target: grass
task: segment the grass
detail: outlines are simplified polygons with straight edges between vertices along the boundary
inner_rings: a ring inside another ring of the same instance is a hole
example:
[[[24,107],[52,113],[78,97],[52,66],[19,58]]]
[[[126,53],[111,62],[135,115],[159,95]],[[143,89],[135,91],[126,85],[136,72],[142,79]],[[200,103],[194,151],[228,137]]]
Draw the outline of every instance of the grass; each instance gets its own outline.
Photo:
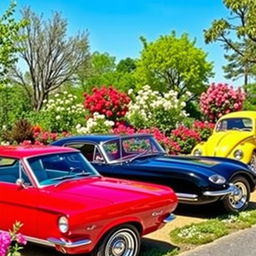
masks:
[[[181,252],[195,247],[196,246],[208,243],[236,231],[243,229],[248,228],[256,224],[256,210],[249,210],[237,214],[229,215],[225,215],[210,219],[199,223],[195,223],[178,228],[175,229],[170,232],[170,242],[176,245],[171,248],[167,249],[169,250],[158,248],[154,248],[146,246],[142,247],[142,250],[140,256],[173,256],[177,255]]]

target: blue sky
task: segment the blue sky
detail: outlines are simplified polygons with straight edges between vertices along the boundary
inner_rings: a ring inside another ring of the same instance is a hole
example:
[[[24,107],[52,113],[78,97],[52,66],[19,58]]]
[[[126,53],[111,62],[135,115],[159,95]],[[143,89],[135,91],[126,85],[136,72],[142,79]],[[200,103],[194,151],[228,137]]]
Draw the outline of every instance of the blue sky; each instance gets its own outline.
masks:
[[[232,82],[224,79],[222,68],[225,62],[223,55],[223,48],[217,43],[206,45],[203,38],[203,30],[209,28],[212,20],[228,16],[229,12],[224,6],[221,0],[118,0],[42,0],[17,0],[17,16],[19,13],[19,9],[25,6],[31,6],[32,10],[38,13],[43,13],[46,18],[51,16],[52,12],[59,11],[68,21],[68,34],[73,35],[80,31],[87,30],[89,33],[89,39],[91,51],[107,52],[119,60],[128,57],[137,58],[142,50],[142,45],[139,39],[140,35],[146,37],[148,41],[154,41],[161,35],[169,34],[174,29],[178,36],[184,33],[188,33],[191,40],[196,38],[196,46],[202,49],[208,53],[208,61],[214,62],[214,67],[215,76],[210,82],[227,82],[234,85],[239,85],[239,82]],[[1,14],[9,5],[9,0],[1,0],[0,5]]]

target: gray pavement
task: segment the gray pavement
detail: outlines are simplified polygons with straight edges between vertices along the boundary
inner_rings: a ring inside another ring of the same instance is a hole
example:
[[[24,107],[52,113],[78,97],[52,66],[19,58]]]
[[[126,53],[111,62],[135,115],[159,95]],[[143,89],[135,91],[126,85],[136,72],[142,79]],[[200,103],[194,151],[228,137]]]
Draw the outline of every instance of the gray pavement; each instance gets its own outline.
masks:
[[[179,256],[256,256],[256,227],[252,227],[252,228],[236,232],[224,237],[206,245],[200,246],[193,250],[179,254]]]

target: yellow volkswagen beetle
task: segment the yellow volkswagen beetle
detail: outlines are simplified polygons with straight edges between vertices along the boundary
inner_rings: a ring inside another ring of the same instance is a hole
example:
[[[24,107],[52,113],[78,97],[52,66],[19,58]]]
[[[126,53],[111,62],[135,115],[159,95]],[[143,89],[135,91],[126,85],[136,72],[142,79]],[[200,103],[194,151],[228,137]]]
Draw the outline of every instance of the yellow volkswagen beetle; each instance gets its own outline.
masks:
[[[212,134],[206,142],[202,142],[196,145],[192,151],[192,154],[196,156],[215,156],[231,158],[238,160],[250,165],[253,170],[256,170],[256,111],[240,111],[227,114],[221,117],[218,121]]]

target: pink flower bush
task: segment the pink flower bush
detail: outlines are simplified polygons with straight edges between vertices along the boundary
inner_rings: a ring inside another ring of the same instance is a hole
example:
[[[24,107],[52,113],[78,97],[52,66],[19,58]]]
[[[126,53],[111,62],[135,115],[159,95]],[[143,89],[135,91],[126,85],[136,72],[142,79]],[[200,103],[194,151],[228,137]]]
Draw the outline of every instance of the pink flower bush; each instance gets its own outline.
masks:
[[[223,115],[231,112],[238,111],[242,109],[245,98],[245,94],[241,88],[235,89],[231,86],[227,84],[221,83],[217,84],[213,83],[206,92],[202,93],[200,97],[200,108],[202,112],[206,116],[209,121],[215,122]]]
[[[201,141],[200,134],[196,131],[185,126],[182,125],[178,127],[178,128],[171,131],[171,136],[172,140],[176,142],[180,147],[181,148],[180,153],[185,154],[189,154],[192,150],[195,145]]]
[[[111,85],[110,87],[106,87],[96,88],[93,89],[93,93],[92,95],[86,94],[84,94],[85,101],[84,102],[84,107],[89,110],[90,113],[92,114],[96,112],[100,114],[104,114],[107,118],[109,120],[115,121],[125,116],[128,110],[128,105],[130,101],[130,97],[125,93],[120,92],[112,87]]]
[[[18,232],[22,225],[20,222],[16,222],[13,226],[13,229],[9,232],[0,232],[0,256],[13,256],[20,255],[19,250],[23,248],[21,245],[26,245],[27,242],[24,236],[20,233],[18,233]]]

